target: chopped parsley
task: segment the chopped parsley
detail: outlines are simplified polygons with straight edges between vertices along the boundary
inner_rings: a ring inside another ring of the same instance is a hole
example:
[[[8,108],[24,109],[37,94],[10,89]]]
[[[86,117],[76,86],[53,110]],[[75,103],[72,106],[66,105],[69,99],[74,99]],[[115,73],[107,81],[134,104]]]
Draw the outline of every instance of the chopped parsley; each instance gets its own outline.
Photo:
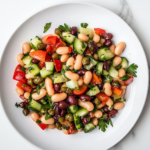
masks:
[[[127,72],[130,73],[135,77],[137,77],[136,73],[138,72],[136,71],[138,67],[137,65],[133,63],[134,64],[132,64],[127,68]]]
[[[45,120],[48,120],[51,116],[51,115],[47,113],[45,117]]]
[[[37,120],[36,123],[40,124],[43,123],[39,120]]]
[[[22,85],[23,87],[27,87],[27,85],[23,84]]]
[[[51,24],[51,23],[52,22],[48,23],[45,24],[43,33],[44,33],[50,28]]]
[[[20,106],[21,105],[16,103],[15,105],[17,108],[20,107]]]
[[[62,30],[63,31],[71,31],[71,27],[70,29],[67,24],[64,23],[64,27],[63,25],[60,25],[58,28]]]
[[[82,46],[82,48],[85,48],[85,45],[83,41]]]
[[[124,81],[129,79],[130,77],[130,75],[128,73],[127,75],[125,75],[122,77],[119,78]]]
[[[25,71],[25,69],[22,65],[21,69],[24,73]]]
[[[81,23],[81,27],[85,28],[89,25],[87,23]]]
[[[39,95],[40,93],[40,89],[38,85],[36,87],[37,94]]]
[[[87,121],[90,121],[90,116],[88,114],[87,119]]]
[[[99,130],[103,131],[104,132],[105,132],[107,127],[108,127],[109,123],[113,128],[113,124],[111,120],[112,119],[107,120],[107,121],[100,119],[98,124],[99,126]]]

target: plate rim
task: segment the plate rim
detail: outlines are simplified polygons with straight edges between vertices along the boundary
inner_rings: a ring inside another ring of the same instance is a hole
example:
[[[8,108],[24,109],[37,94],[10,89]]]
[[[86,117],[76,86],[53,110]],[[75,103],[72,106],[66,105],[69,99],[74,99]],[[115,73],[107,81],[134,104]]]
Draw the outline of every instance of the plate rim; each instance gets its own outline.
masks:
[[[90,5],[92,6],[101,8],[111,13],[117,17],[127,25],[130,31],[134,34],[138,41],[140,45],[143,50],[143,53],[146,61],[148,82],[147,83],[147,90],[144,98],[143,98],[144,100],[142,104],[141,109],[138,113],[137,117],[136,118],[132,123],[128,129],[123,134],[123,135],[118,138],[120,139],[115,140],[108,148],[108,149],[112,147],[122,140],[132,129],[135,125],[140,117],[146,102],[147,97],[148,93],[149,85],[149,73],[148,60],[146,56],[146,54],[142,45],[141,42],[136,34],[130,26],[120,17],[112,11],[100,5],[92,3],[93,2],[77,2],[73,1],[71,2],[67,1],[69,2],[58,2],[54,4],[50,5],[46,7],[43,7],[38,10],[31,15],[27,16],[22,23],[18,26],[16,28],[12,33],[9,38],[4,47],[2,54],[0,58],[0,71],[1,69],[2,63],[2,59],[5,51],[8,44],[12,38],[13,36],[21,26],[31,18],[35,16],[37,14],[47,9],[51,9],[50,8],[59,6],[69,4],[79,4]],[[11,122],[5,110],[2,100],[1,93],[1,89],[0,92],[0,99],[2,108],[7,119],[14,128],[16,133],[23,139],[25,139],[30,145],[34,146],[39,149],[41,149],[41,147],[39,147],[33,143],[31,142],[19,132],[16,128]],[[0,75],[0,80],[1,78],[1,73]]]

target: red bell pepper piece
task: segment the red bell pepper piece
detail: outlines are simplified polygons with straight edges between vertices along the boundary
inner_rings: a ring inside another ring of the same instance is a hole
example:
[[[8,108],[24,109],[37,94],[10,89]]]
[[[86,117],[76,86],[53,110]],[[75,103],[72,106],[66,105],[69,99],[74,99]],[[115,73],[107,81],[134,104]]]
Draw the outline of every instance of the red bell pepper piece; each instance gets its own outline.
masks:
[[[108,100],[108,95],[107,97],[104,93],[100,93],[95,96],[100,99],[102,103],[102,105],[105,105]]]
[[[68,134],[72,134],[75,128],[75,125],[73,123],[70,128],[69,130],[68,128]]]
[[[85,53],[87,53],[85,54],[91,53],[91,50],[88,48],[87,48]]]
[[[53,59],[56,71],[58,72],[61,71],[62,67],[62,64],[60,60]]]
[[[83,85],[79,87],[79,90],[75,90],[77,89],[73,90],[73,94],[76,95],[81,95],[85,93],[88,89],[88,86],[84,85]]]
[[[98,35],[103,36],[103,35],[105,32],[105,30],[98,28],[94,28],[95,33]]]
[[[51,36],[46,39],[46,43],[49,43],[54,45],[55,46],[57,41],[59,40],[57,36]]]
[[[61,47],[66,46],[66,43],[64,42],[60,39],[59,38],[58,42],[57,42],[55,47],[57,48]]]
[[[40,62],[38,65],[41,70],[45,65],[45,62]]]
[[[45,61],[48,62],[52,61],[52,54],[54,53],[53,49],[51,45],[47,45],[46,48],[46,56]]]
[[[25,91],[30,93],[32,89],[33,88],[19,81],[16,85],[18,87],[24,90]]]
[[[133,82],[133,75],[129,73],[126,74],[130,75],[130,78],[128,80],[124,81],[124,84],[127,86],[131,83]]]
[[[47,54],[49,51],[51,54],[52,50],[53,50],[51,45],[50,44],[46,46],[46,50]]]
[[[91,112],[87,115],[89,115],[91,119],[92,118],[95,116],[94,113]]]
[[[71,46],[68,48],[70,54],[71,52],[72,54],[72,47]]]
[[[97,74],[93,72],[91,83],[92,84],[101,84],[102,82],[102,81],[101,77],[99,77],[96,75]]]
[[[46,54],[46,52],[42,50],[38,50],[36,51],[30,52],[30,56],[39,60],[40,61],[45,62]]]
[[[113,93],[117,94],[119,97],[121,95],[122,91],[123,90],[116,87],[112,86]]]
[[[42,124],[37,123],[39,127],[43,130],[45,130],[46,129],[48,125],[46,124],[40,123]]]

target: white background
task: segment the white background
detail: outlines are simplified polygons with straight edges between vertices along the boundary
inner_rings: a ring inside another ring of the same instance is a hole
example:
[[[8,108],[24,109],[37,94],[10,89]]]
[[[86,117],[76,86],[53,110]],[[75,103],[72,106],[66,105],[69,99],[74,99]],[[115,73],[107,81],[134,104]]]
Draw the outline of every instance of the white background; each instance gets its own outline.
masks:
[[[130,24],[131,27],[137,35],[141,42],[143,46],[149,62],[150,64],[150,5],[150,1],[148,0],[91,0],[84,0],[82,1],[91,2],[100,5],[112,11],[117,14],[121,13],[121,17]],[[51,5],[59,2],[63,2],[63,0],[54,0],[56,1],[50,0],[0,0],[0,57],[3,50],[8,40],[16,28],[30,16],[42,9]],[[147,101],[143,111],[138,121],[130,133],[120,142],[110,150],[141,150],[141,149],[146,150],[150,149],[149,139],[150,133],[149,126],[150,128],[150,95],[148,95]],[[0,150],[27,150],[25,149],[32,150],[37,150],[37,148],[29,143],[20,136],[11,125],[4,113],[0,103],[0,119],[1,117],[0,126]],[[122,12],[123,7],[127,7],[128,5],[128,11]],[[130,17],[126,19],[127,13]],[[6,85],[7,83],[9,87],[9,82],[8,84],[6,80]],[[75,0],[78,1],[80,0]],[[144,91],[144,86],[143,89]]]

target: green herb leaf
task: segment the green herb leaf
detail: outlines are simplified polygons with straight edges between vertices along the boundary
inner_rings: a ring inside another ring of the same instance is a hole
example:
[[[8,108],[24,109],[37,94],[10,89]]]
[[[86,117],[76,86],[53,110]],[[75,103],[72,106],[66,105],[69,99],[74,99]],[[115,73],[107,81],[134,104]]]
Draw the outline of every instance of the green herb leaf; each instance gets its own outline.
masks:
[[[90,88],[92,88],[94,86],[90,84],[84,84]]]
[[[21,69],[24,73],[25,71],[25,69],[22,65]]]
[[[101,128],[101,131],[105,132],[107,127],[108,127],[106,122],[100,119],[98,124],[99,126],[99,131]]]
[[[32,96],[33,92],[30,92],[29,100],[31,101],[32,100]]]
[[[64,31],[71,31],[71,27],[70,29],[67,24],[64,23],[64,27],[63,25],[60,25],[58,28]]]
[[[28,70],[30,72],[32,72],[30,71],[35,69],[33,67],[29,67]]]
[[[17,108],[20,107],[20,106],[21,105],[16,103],[15,105]]]
[[[22,85],[23,87],[27,87],[27,85],[23,84]]]
[[[123,98],[123,101],[126,102],[126,99]]]
[[[81,27],[85,28],[89,25],[87,23],[81,23]]]
[[[77,72],[79,71],[77,70],[72,70],[72,72],[76,73]]]
[[[112,127],[113,127],[113,124],[110,118],[109,121],[109,122]]]
[[[83,41],[82,46],[82,48],[85,48],[85,45]]]
[[[127,75],[125,75],[122,77],[119,78],[124,81],[129,79],[130,77],[130,75],[128,73]]]
[[[91,116],[87,115],[87,121],[90,121],[90,117]]]
[[[39,95],[40,93],[40,89],[38,85],[36,87],[37,94]]]
[[[50,28],[51,24],[51,23],[52,22],[48,23],[45,24],[43,33],[44,33]]]
[[[89,37],[88,43],[89,43],[93,42],[92,38]]]
[[[39,120],[37,120],[36,123],[40,124],[43,123]]]
[[[138,67],[137,65],[133,63],[134,64],[132,64],[127,68],[127,72],[130,73],[135,77],[137,77],[136,73],[138,72],[136,71]]]
[[[45,117],[45,120],[48,120],[51,116],[51,115],[47,113]]]

